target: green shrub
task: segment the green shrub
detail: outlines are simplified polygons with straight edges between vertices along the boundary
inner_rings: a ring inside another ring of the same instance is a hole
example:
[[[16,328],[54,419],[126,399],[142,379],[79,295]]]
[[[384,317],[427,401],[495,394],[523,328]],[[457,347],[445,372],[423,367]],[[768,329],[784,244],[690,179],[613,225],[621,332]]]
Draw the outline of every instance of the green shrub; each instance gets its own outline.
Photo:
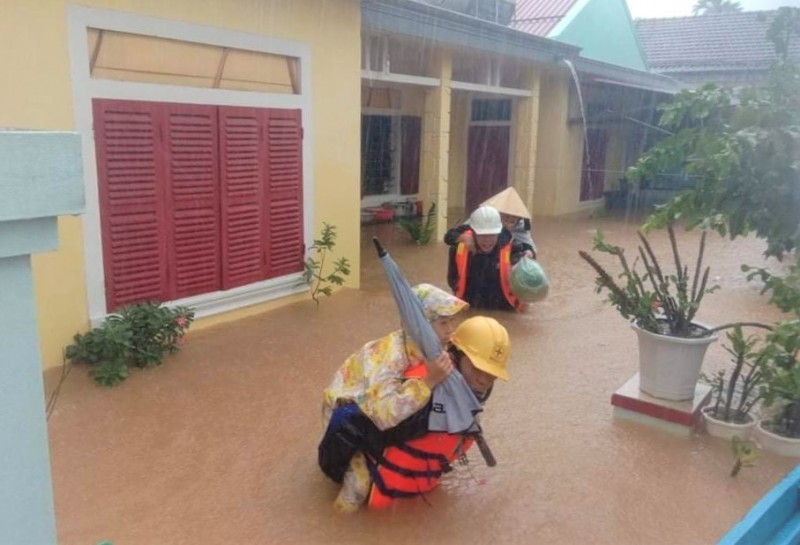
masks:
[[[436,207],[436,203],[432,202],[429,208],[424,221],[423,218],[416,217],[412,218],[403,218],[398,221],[401,228],[407,232],[413,241],[420,245],[427,245],[432,239],[435,229]]]
[[[128,378],[130,366],[143,368],[162,364],[165,356],[178,351],[184,336],[194,319],[194,311],[185,307],[167,307],[155,302],[144,302],[123,307],[106,319],[102,325],[93,329],[85,334],[77,334],[73,337],[74,342],[66,348],[65,355],[70,363],[81,363],[94,365],[89,374],[102,386],[114,386]]]

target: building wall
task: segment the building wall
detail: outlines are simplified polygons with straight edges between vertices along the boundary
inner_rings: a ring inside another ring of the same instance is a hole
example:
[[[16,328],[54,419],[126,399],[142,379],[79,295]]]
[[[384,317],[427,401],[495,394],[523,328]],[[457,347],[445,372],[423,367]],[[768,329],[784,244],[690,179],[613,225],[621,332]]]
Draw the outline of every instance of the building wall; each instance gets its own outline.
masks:
[[[518,98],[514,100],[514,106],[512,134],[513,149],[512,162],[513,166],[510,185],[513,185],[530,211],[534,209],[533,201],[536,183],[536,167],[538,155],[538,140],[541,88],[541,70],[534,67],[529,67],[523,74],[522,80],[524,85],[531,90],[532,96],[528,98]]]
[[[387,115],[405,115],[423,117],[425,105],[425,93],[424,88],[408,86],[402,88],[382,86],[378,81],[371,85],[363,83],[361,87],[361,104],[363,111],[383,113]]]
[[[625,0],[580,0],[572,10],[553,30],[547,37],[581,47],[583,57],[639,70],[647,70],[646,62],[638,40],[638,35],[633,25]]]
[[[464,207],[466,186],[467,148],[469,123],[470,93],[464,92],[454,92],[452,96],[450,149],[448,196],[448,225],[451,226],[464,218],[469,211],[465,211]]]
[[[533,214],[550,216],[566,214],[580,211],[583,207],[579,202],[583,147],[583,132],[580,124],[568,125],[567,121],[570,110],[570,90],[571,80],[567,70],[549,70],[542,71],[539,104],[539,117],[533,205]]]
[[[328,0],[217,0],[202,2],[191,0],[83,0],[80,5],[127,12],[285,39],[309,44],[311,52],[313,166],[314,234],[318,233],[324,220],[338,227],[337,253],[348,257],[354,264],[348,286],[359,286],[359,212],[360,13],[358,1],[336,2],[336,9],[328,9]],[[0,126],[42,130],[74,130],[67,23],[67,0],[41,0],[34,2],[6,2],[0,22],[0,37],[6,49],[17,53],[0,56],[0,68],[9,84],[0,86]],[[59,251],[34,256],[33,267],[36,291],[43,364],[45,368],[60,365],[63,348],[75,333],[89,327],[81,218],[63,217],[59,219]],[[228,313],[199,321],[197,327],[234,319],[294,300],[298,296]]]

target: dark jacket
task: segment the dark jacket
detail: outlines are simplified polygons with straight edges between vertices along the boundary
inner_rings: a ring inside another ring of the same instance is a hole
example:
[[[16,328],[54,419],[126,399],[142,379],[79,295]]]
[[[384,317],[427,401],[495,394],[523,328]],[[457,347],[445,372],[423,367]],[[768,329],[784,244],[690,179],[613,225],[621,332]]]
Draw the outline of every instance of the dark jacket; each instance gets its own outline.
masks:
[[[511,233],[504,228],[498,236],[498,240],[491,252],[483,253],[477,251],[470,256],[466,289],[463,299],[476,309],[515,310],[506,299],[503,293],[500,276],[499,256],[501,248],[511,242],[511,260],[513,265],[519,260],[526,250],[534,250],[528,245],[513,241]],[[459,282],[458,272],[455,259],[459,236],[471,227],[465,224],[451,229],[445,234],[444,241],[450,246],[448,266],[448,284],[454,292]]]

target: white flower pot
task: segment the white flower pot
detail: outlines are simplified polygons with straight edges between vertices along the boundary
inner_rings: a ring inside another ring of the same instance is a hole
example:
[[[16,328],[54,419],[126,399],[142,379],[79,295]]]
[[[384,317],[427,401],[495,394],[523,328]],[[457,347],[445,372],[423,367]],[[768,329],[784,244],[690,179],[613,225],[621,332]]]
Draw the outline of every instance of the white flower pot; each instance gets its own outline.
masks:
[[[636,332],[639,340],[640,381],[640,389],[647,394],[657,398],[673,401],[683,401],[693,399],[707,347],[718,339],[716,334],[700,338],[683,338],[656,334],[640,328],[632,321],[631,326]],[[707,327],[702,324],[695,322],[698,326]]]
[[[767,430],[761,425],[765,420],[760,420],[755,429],[755,436],[756,440],[762,449],[784,456],[800,457],[800,439],[784,437],[776,434]]]
[[[708,413],[713,410],[713,407],[707,407],[702,410],[706,432],[711,436],[728,440],[732,439],[735,435],[742,439],[748,439],[756,423],[755,419],[751,417],[749,422],[742,424],[727,422],[716,418]]]

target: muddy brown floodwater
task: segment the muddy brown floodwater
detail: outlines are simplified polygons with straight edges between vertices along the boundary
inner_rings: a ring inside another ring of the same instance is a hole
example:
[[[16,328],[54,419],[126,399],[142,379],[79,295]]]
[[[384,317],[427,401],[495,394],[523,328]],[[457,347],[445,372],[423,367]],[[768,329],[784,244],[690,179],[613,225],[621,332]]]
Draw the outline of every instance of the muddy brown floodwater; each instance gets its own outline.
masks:
[[[159,368],[137,372],[118,389],[97,388],[82,368],[76,368],[65,383],[49,427],[59,541],[60,545],[92,545],[106,539],[117,545],[309,544],[497,543],[690,545],[714,543],[773,485],[794,466],[795,460],[764,454],[756,467],[746,469],[735,479],[728,477],[733,461],[727,444],[704,435],[681,437],[612,418],[610,395],[637,370],[637,340],[625,322],[594,293],[592,273],[576,253],[591,246],[592,229],[600,225],[611,242],[633,246],[636,226],[615,220],[543,220],[535,220],[534,235],[552,284],[549,297],[526,315],[496,314],[511,334],[510,382],[498,384],[483,417],[484,430],[499,464],[489,470],[475,451],[469,466],[457,468],[427,499],[404,501],[386,512],[336,516],[330,506],[338,488],[316,468],[316,447],[321,434],[320,393],[344,358],[362,344],[397,327],[399,320],[368,236],[377,231],[412,282],[429,281],[445,287],[446,248],[441,242],[418,249],[391,225],[366,228],[362,245],[362,290],[343,290],[316,308],[310,300],[247,319],[192,332],[183,351]],[[741,262],[761,263],[762,244],[755,240],[726,241],[713,236],[705,255],[721,291],[708,297],[698,318],[713,325],[742,319],[766,321],[777,317],[754,286],[745,282],[739,269]],[[698,234],[679,234],[685,258],[694,261]],[[718,343],[709,351],[707,366],[721,365],[726,358]],[[666,234],[652,236],[657,252],[667,252]],[[56,373],[45,376],[51,389]]]

